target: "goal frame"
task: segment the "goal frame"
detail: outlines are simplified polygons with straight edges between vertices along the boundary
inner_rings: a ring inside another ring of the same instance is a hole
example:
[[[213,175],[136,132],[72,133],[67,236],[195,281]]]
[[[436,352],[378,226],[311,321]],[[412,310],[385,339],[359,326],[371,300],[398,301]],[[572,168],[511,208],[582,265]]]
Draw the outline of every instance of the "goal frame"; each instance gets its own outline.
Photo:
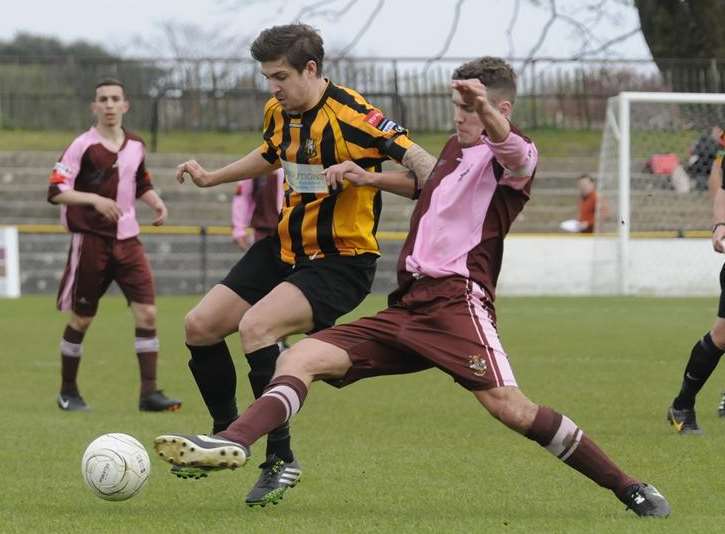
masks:
[[[725,104],[725,94],[717,93],[685,93],[663,92],[622,92],[617,95],[608,99],[606,122],[611,124],[605,126],[605,134],[607,126],[611,126],[615,138],[618,142],[618,201],[617,226],[618,256],[617,269],[618,293],[622,295],[630,295],[628,275],[630,257],[631,199],[631,166],[630,161],[631,155],[630,116],[631,104],[641,102],[674,104],[678,103],[693,104]],[[613,117],[609,103],[617,100],[618,108],[617,117]],[[604,143],[602,143],[599,166],[601,176],[604,163]]]

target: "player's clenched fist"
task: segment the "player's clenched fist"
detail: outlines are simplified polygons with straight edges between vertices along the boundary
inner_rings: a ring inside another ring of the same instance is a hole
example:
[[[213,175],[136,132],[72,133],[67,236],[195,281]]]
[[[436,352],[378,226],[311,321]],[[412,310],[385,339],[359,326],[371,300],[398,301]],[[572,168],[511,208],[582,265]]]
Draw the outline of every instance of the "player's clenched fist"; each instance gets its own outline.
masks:
[[[465,104],[474,106],[477,112],[483,111],[485,107],[489,104],[487,96],[487,90],[485,85],[478,79],[466,79],[464,80],[452,80],[451,84],[451,88],[459,92]]]
[[[185,174],[188,174],[195,185],[199,187],[208,187],[208,172],[195,160],[189,160],[177,166],[176,178],[179,183],[184,183],[185,178]]]

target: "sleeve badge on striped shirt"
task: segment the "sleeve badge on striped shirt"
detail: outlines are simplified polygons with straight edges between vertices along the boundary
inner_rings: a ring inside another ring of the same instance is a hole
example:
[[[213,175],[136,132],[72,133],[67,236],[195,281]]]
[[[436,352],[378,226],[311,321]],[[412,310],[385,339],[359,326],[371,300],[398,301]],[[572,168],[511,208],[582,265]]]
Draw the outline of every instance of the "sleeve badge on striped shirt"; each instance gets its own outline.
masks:
[[[380,111],[373,109],[368,112],[365,117],[364,120],[373,126],[377,127],[384,121],[385,117]]]
[[[400,134],[406,133],[406,129],[395,122],[386,118],[380,111],[373,109],[366,114],[364,120],[381,131],[384,132],[388,132],[392,130]]]

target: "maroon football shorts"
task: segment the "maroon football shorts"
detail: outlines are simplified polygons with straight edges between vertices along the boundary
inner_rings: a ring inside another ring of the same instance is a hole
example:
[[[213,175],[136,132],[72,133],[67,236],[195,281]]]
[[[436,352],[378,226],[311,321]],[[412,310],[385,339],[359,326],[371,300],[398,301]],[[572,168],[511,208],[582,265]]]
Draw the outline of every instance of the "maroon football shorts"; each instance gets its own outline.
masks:
[[[59,310],[66,311],[71,310],[78,315],[88,317],[96,315],[99,301],[113,280],[117,283],[129,303],[154,304],[155,290],[153,276],[141,242],[136,237],[120,240],[88,233],[73,233],[67,262],[58,293],[57,306]]]
[[[437,366],[465,388],[472,391],[517,385],[506,354],[501,346],[496,329],[494,309],[482,288],[470,280],[457,276],[437,279],[425,277],[415,282],[397,305],[387,308],[376,315],[314,333],[311,337],[334,345],[346,351],[353,364],[343,379],[328,381],[333,385],[341,387],[361,379],[374,376],[411,373]]]

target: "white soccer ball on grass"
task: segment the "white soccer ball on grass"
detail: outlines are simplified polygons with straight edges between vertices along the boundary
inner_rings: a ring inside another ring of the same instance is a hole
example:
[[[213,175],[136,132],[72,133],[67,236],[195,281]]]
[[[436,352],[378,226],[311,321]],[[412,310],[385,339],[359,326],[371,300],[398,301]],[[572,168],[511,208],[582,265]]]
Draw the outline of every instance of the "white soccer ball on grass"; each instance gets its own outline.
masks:
[[[147,480],[151,469],[150,460],[147,452],[141,443],[130,435],[119,433],[108,433],[100,436],[90,443],[83,456],[81,467],[83,479],[91,491],[97,496],[105,500],[120,501],[128,499],[139,493]]]

